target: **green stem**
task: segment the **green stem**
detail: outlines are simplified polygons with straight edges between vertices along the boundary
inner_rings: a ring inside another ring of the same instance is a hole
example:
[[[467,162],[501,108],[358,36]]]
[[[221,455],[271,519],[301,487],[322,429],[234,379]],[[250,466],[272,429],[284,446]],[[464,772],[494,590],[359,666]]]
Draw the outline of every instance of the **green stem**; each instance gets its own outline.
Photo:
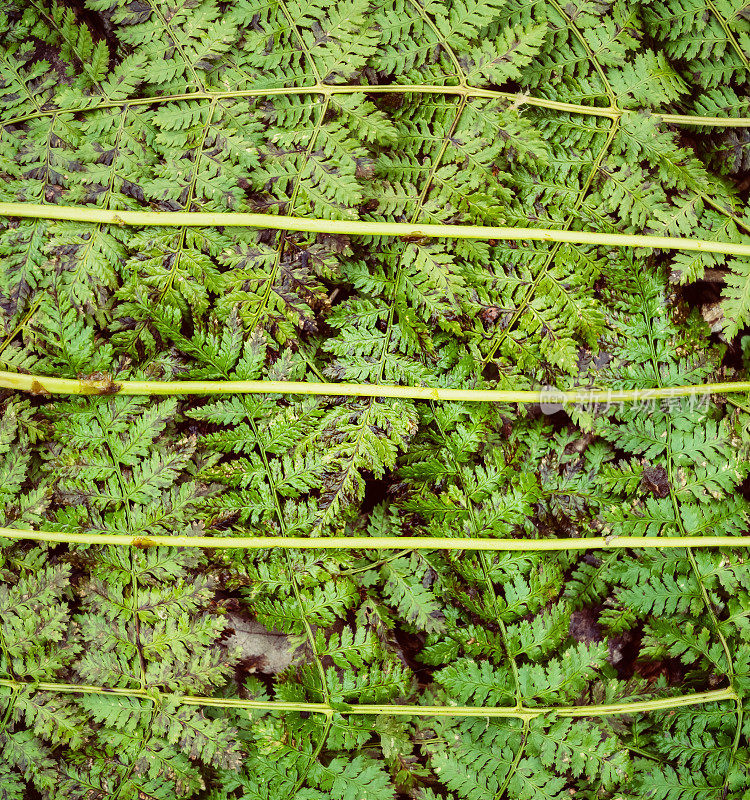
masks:
[[[722,631],[720,623],[704,581],[692,548],[687,546],[686,553],[695,579],[699,587],[705,609],[720,643],[727,661],[726,673],[730,684],[730,690],[735,692],[736,719],[735,734],[730,759],[733,760],[739,746],[743,719],[743,705],[736,691],[735,674],[732,651]],[[666,469],[668,477],[669,495],[677,527],[681,536],[687,536],[687,530],[681,511],[681,506],[675,487],[679,481],[675,468],[674,452],[672,444],[673,422],[668,418],[666,432]],[[656,344],[657,336],[654,330],[654,319],[648,314],[644,314],[650,351],[650,359],[657,382],[661,386],[661,364]],[[645,304],[647,295],[640,280],[641,272],[637,273],[639,291]],[[728,788],[729,772],[724,782],[722,794],[725,798]]]
[[[0,357],[13,340],[26,326],[33,317],[44,299],[45,294],[39,293],[24,317],[16,326],[5,338],[0,345]]]
[[[11,695],[7,698],[8,705],[3,716],[2,720],[0,720],[0,734],[4,733],[10,722],[12,714],[14,710],[17,696],[21,690],[21,684],[13,687],[11,691]]]
[[[62,108],[51,108],[16,116],[0,123],[4,126],[15,125],[34,119],[57,114],[74,114],[85,113],[107,108],[124,108],[143,105],[154,105],[173,102],[213,99],[235,99],[313,94],[326,96],[354,94],[423,94],[456,95],[474,98],[505,100],[517,106],[529,106],[554,111],[615,119],[625,114],[640,113],[635,110],[618,110],[607,107],[598,107],[552,100],[523,93],[512,93],[459,85],[449,86],[436,84],[344,85],[333,86],[321,84],[305,87],[280,87],[230,91],[201,91],[123,100],[108,100],[98,97],[90,97],[85,105]],[[731,127],[750,127],[750,117],[723,117],[662,113],[651,111],[651,115],[657,117],[663,122],[676,125]]]
[[[538,270],[534,279],[527,289],[515,312],[507,324],[496,334],[482,363],[485,367],[494,357],[496,352],[507,339],[526,310],[530,308],[532,300],[539,286],[544,278],[554,276],[549,268],[563,244],[558,241],[550,250],[544,262]],[[571,210],[568,214],[562,230],[569,230],[577,216],[577,212],[582,205],[601,166],[603,160],[609,151],[619,128],[619,119],[615,119],[610,126],[607,136],[592,165]]]
[[[287,795],[287,800],[295,800],[298,796],[300,790],[304,784],[313,765],[317,762],[330,734],[333,721],[333,712],[331,711],[325,715],[325,721],[323,730],[314,749],[313,753],[309,755],[307,765],[298,778],[293,788]]]
[[[42,218],[86,223],[143,226],[240,227],[321,233],[337,235],[350,235],[521,241],[541,241],[621,247],[639,247],[655,249],[710,252],[750,257],[750,244],[689,238],[536,228],[479,226],[455,224],[434,224],[329,220],[265,214],[233,212],[204,212],[118,211],[78,206],[45,205],[26,203],[0,203],[0,217]]]
[[[70,51],[74,57],[79,63],[89,79],[99,93],[102,91],[99,81],[95,80],[92,70],[91,65],[86,57],[80,53],[80,49],[73,45],[70,41],[66,41],[58,21],[52,16],[38,3],[33,0],[29,4],[34,7],[39,15],[44,18],[51,29],[55,31],[68,46]],[[69,11],[66,13],[73,13]]]
[[[274,548],[290,550],[320,549],[359,550],[438,550],[492,552],[531,551],[535,552],[628,549],[669,549],[689,547],[710,548],[726,547],[731,548],[750,547],[750,536],[702,536],[649,537],[621,536],[548,539],[456,538],[395,536],[387,537],[322,537],[248,536],[226,537],[166,535],[143,537],[136,537],[120,534],[89,534],[54,531],[0,528],[0,539],[25,540],[91,545],[131,546],[145,548],[157,546],[196,547],[212,549],[256,550]]]
[[[29,392],[38,395],[52,394],[75,395],[168,395],[265,394],[370,397],[444,401],[485,402],[536,404],[582,405],[607,404],[617,402],[643,402],[681,397],[697,397],[713,394],[750,393],[750,381],[715,383],[627,390],[613,389],[600,389],[560,391],[554,389],[534,390],[473,390],[382,384],[322,383],[315,382],[218,380],[200,381],[128,381],[116,382],[106,379],[74,379],[0,371],[0,388]]]
[[[331,699],[327,683],[325,670],[319,653],[317,649],[315,636],[310,622],[305,612],[305,608],[294,564],[288,550],[284,550],[284,555],[286,560],[288,577],[299,611],[299,616],[306,635],[308,646],[310,650],[321,682],[320,693],[327,705]],[[259,432],[253,418],[249,414],[248,418],[253,432],[257,449],[261,456],[273,499],[276,518],[283,538],[286,538],[286,525],[284,515],[280,504],[275,482]]]
[[[383,715],[419,717],[483,717],[532,719],[546,715],[561,717],[595,717],[656,711],[728,700],[736,701],[739,696],[730,688],[659,699],[604,705],[523,708],[499,706],[476,707],[466,706],[376,705],[360,704],[350,705],[345,708],[333,708],[325,703],[244,700],[237,698],[218,698],[203,696],[178,696],[174,698],[181,704],[205,707],[228,708],[268,711],[320,713],[329,716],[335,713],[343,715]],[[28,685],[39,691],[78,694],[105,694],[150,699],[146,691],[96,686],[46,682],[30,684],[7,679],[0,679],[0,685],[11,688]]]
[[[175,48],[179,53],[186,68],[191,75],[196,87],[203,89],[204,85],[186,52],[182,45],[181,36],[174,31],[171,24],[171,14],[169,19],[165,17],[160,7],[160,3],[153,2],[153,0],[147,0],[148,5],[155,17],[157,17],[161,26],[166,33],[170,41],[175,44]]]
[[[502,800],[512,779],[516,774],[521,760],[525,753],[527,743],[530,729],[530,725],[531,719],[525,718],[523,722],[521,743],[514,758],[513,762],[501,787],[494,795],[495,800]]]
[[[570,29],[577,40],[584,50],[591,64],[598,75],[603,85],[612,110],[618,111],[617,98],[609,80],[601,64],[592,50],[586,38],[581,31],[575,21],[559,3],[555,0],[550,0],[550,3],[560,15]]]
[[[750,62],[747,56],[737,38],[732,31],[727,20],[712,0],[706,0],[706,5],[710,10],[715,18],[719,23],[725,35],[743,64],[745,70],[750,70]]]
[[[455,78],[460,81],[460,86],[467,87],[466,74],[455,51],[445,37],[442,36],[433,18],[429,16],[417,0],[409,0],[410,4],[417,12],[425,24],[433,33],[453,64],[456,73]]]
[[[337,578],[359,574],[379,567],[398,559],[408,555],[413,551],[410,549],[402,549],[397,551],[392,555],[372,562],[368,562],[366,566],[338,572],[332,574]]]
[[[750,127],[750,118],[745,117],[727,118],[692,115],[667,114],[656,114],[663,122],[676,125],[705,126],[740,127]]]
[[[317,88],[322,86],[322,77],[318,69],[314,58],[307,45],[294,16],[287,7],[283,0],[280,0],[279,7],[289,26],[293,30],[300,49],[305,54],[305,60],[309,66],[311,71],[314,76],[316,81],[315,86]]]
[[[266,274],[263,292],[251,319],[248,324],[249,329],[254,330],[261,325],[263,316],[267,311],[282,260],[287,239],[284,230],[280,234],[272,267]],[[286,207],[293,215],[300,189],[303,183],[302,177],[310,161],[317,141],[323,128],[330,102],[330,97],[325,97],[322,105],[318,111],[315,127],[309,140],[302,163],[296,171],[292,193]],[[298,34],[299,40],[306,52],[308,51],[302,39]],[[314,69],[314,63],[308,52],[308,58]]]
[[[324,96],[360,94],[423,94],[464,96],[470,98],[505,100],[518,106],[526,105],[555,111],[612,118],[618,114],[611,109],[595,107],[534,97],[521,93],[511,93],[470,87],[461,85],[451,86],[432,84],[413,84],[333,86],[318,83],[307,87],[282,87],[248,90],[226,91],[202,91],[116,101],[95,97],[89,98],[86,105],[60,109],[56,108],[36,111],[14,117],[0,124],[4,126],[19,124],[56,113],[69,114],[85,113],[100,109],[162,104],[172,102],[186,102],[211,99],[226,100],[316,94]],[[725,118],[701,118],[696,119],[715,119],[715,125],[724,125]],[[737,120],[728,119],[728,124],[736,124]],[[694,124],[711,124],[702,121]],[[750,125],[750,120],[746,120],[746,125]]]
[[[502,616],[502,609],[500,605],[494,583],[491,577],[491,571],[486,552],[482,551],[478,554],[485,584],[490,595],[499,630],[502,643],[508,662],[513,680],[514,692],[516,699],[516,707],[520,709],[523,705],[523,698],[517,662],[509,646],[506,626]],[[461,471],[461,467],[449,442],[446,432],[441,424],[439,416],[433,403],[431,403],[433,418],[440,434],[443,446],[449,454],[448,456],[453,465],[457,481],[464,497],[474,535],[478,536],[482,529],[476,515],[475,509]],[[528,720],[524,721],[524,731],[527,731]],[[498,792],[497,797],[501,797],[505,789]]]

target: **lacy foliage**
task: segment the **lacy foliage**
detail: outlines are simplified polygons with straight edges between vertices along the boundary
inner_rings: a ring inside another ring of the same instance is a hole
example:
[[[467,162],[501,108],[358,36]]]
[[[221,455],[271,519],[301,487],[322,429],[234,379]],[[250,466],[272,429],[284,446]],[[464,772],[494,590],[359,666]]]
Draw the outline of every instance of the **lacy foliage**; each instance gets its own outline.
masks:
[[[0,797],[135,798],[418,800],[746,797],[750,732],[750,572],[737,553],[676,549],[579,554],[338,551],[224,551],[36,545],[6,541],[0,553]],[[748,116],[748,20],[744,7],[726,2],[594,2],[261,0],[88,0],[81,5],[10,0],[0,14],[0,199],[116,210],[246,211],[346,220],[504,225],[680,236],[750,243],[750,221],[734,179],[750,165],[749,139],[741,129],[667,126],[657,113]],[[4,220],[0,234],[0,368],[70,377],[106,373],[117,379],[249,379],[378,382],[473,388],[585,387],[650,388],[733,378],[750,365],[750,342],[727,349],[677,297],[677,286],[716,273],[724,278],[721,333],[727,343],[750,321],[750,270],[747,260],[704,253],[633,251],[583,245],[357,237],[228,228],[134,228],[37,220]],[[0,510],[3,526],[140,537],[172,534],[511,537],[743,534],[750,509],[740,490],[748,474],[750,409],[745,401],[570,409],[552,416],[510,405],[255,396],[165,399],[13,397],[0,400]],[[730,686],[740,700],[629,716],[466,719],[347,714],[352,705],[405,703],[542,708],[657,698]],[[284,639],[293,660],[277,671],[226,644],[246,617]],[[204,708],[179,701],[185,695],[328,704],[331,715]],[[614,111],[610,117],[546,109],[549,100]],[[90,693],[41,691],[39,682],[94,687]]]

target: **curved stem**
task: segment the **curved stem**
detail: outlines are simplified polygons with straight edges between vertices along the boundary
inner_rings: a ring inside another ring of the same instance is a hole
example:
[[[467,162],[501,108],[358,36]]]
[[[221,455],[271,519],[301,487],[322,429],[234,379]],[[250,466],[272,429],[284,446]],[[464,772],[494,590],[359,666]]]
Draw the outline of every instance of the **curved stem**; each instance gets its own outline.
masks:
[[[549,273],[549,268],[563,243],[558,242],[550,250],[548,254],[510,320],[494,338],[482,363],[486,366],[494,357],[496,352],[514,329],[516,324],[529,306],[541,282]],[[578,211],[582,205],[601,166],[603,160],[609,151],[619,128],[619,119],[614,119],[611,124],[605,140],[597,155],[579,192],[575,202],[564,223],[563,230],[569,230],[577,215]]]
[[[530,725],[531,719],[525,718],[523,722],[521,743],[514,758],[513,762],[509,769],[505,779],[499,790],[494,794],[495,800],[502,800],[512,779],[515,775],[521,760],[525,752],[530,730]]]
[[[715,18],[719,23],[732,48],[740,59],[745,70],[750,70],[750,61],[741,46],[737,38],[732,31],[727,20],[712,0],[706,0],[706,4]]]
[[[432,189],[438,171],[449,145],[451,139],[455,133],[461,118],[466,108],[467,101],[464,96],[457,105],[456,111],[450,125],[445,132],[439,147],[435,155],[425,154],[431,160],[430,168],[421,191],[417,199],[416,207],[410,221],[414,225],[424,207],[425,202]],[[404,269],[404,261],[403,256],[407,248],[404,248],[398,258],[394,272],[393,289],[383,340],[376,377],[378,384],[382,381],[387,361],[397,317],[399,289]],[[411,0],[430,25],[434,25],[424,14],[415,0]],[[372,409],[372,402],[366,412],[369,416]]]
[[[195,84],[198,88],[203,89],[204,85],[187,55],[181,43],[180,36],[173,32],[171,24],[164,16],[157,3],[152,2],[152,0],[147,0],[152,12],[158,19],[170,38],[176,49],[179,53],[187,69],[191,75]]]
[[[9,724],[15,707],[16,699],[21,689],[21,684],[12,687],[10,696],[7,698],[8,706],[3,716],[2,720],[0,720],[0,734],[3,734]]]
[[[564,20],[586,53],[587,57],[600,79],[610,103],[610,110],[614,111],[618,111],[617,98],[609,80],[601,64],[594,53],[585,37],[574,20],[560,4],[555,0],[549,0],[551,4]]]
[[[329,736],[333,720],[333,712],[330,712],[325,715],[325,723],[323,729],[313,752],[308,757],[307,765],[298,778],[294,786],[287,796],[288,800],[295,800],[300,790],[304,784],[312,767],[317,761]]]
[[[279,236],[273,265],[266,275],[263,292],[251,319],[248,324],[248,329],[254,329],[261,324],[263,316],[266,312],[267,308],[284,254],[286,239],[285,230]],[[295,175],[293,189],[287,207],[290,213],[294,213],[297,200],[302,183],[303,175],[309,163],[319,136],[323,127],[330,103],[329,98],[326,96],[319,110],[314,129],[310,138],[301,164]]]
[[[68,42],[65,42],[70,46],[70,51],[74,57],[79,63],[89,79],[98,92],[102,92],[101,85],[94,78],[90,64],[80,54],[75,47]],[[40,16],[44,17],[51,28],[65,41],[65,38],[58,22],[35,0],[31,0],[30,4],[34,7]],[[73,13],[71,8],[67,13]]]
[[[444,51],[445,51],[452,63],[456,72],[456,77],[460,82],[460,86],[466,87],[466,75],[455,52],[448,41],[443,37],[434,21],[426,12],[417,0],[408,0],[428,28],[434,33]]]
[[[36,298],[23,318],[9,334],[5,338],[0,345],[0,357],[16,336],[23,330],[33,317],[42,302],[44,295],[40,293]]]
[[[397,551],[391,556],[385,557],[373,562],[368,562],[366,566],[351,569],[335,573],[335,577],[345,577],[375,569],[402,557],[410,555],[413,551],[412,549],[402,549]]]
[[[302,35],[299,27],[295,21],[294,17],[290,12],[285,3],[284,0],[280,0],[279,7],[288,24],[293,31],[308,64],[315,77],[317,87],[322,86],[322,78],[312,55]]]

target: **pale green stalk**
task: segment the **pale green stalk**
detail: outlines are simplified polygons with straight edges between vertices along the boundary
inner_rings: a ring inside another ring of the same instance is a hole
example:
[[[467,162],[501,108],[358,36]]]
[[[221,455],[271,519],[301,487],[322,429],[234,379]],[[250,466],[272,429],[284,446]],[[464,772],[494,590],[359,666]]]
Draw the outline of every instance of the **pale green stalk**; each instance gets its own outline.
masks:
[[[325,383],[317,382],[219,380],[199,381],[113,381],[109,379],[72,379],[0,371],[0,388],[29,392],[33,394],[94,395],[164,395],[265,394],[367,397],[444,401],[520,403],[559,405],[588,405],[627,402],[645,402],[673,398],[697,397],[713,394],[750,393],[750,381],[703,384],[628,390],[598,389],[565,391],[554,389],[530,390],[483,390],[380,384]]]
[[[663,122],[678,125],[700,126],[711,127],[715,126],[726,127],[750,127],[750,118],[746,117],[738,117],[730,118],[707,116],[672,114],[654,114]]]
[[[91,97],[86,104],[70,107],[45,109],[16,116],[0,122],[2,126],[15,125],[34,119],[56,114],[75,114],[110,108],[120,108],[178,102],[317,94],[328,97],[336,95],[361,94],[427,94],[496,100],[504,100],[519,107],[528,106],[567,113],[616,119],[626,115],[640,113],[633,110],[585,105],[532,96],[525,93],[511,93],[459,85],[419,84],[365,85],[333,85],[316,84],[308,87],[274,87],[244,90],[215,91],[207,90],[152,97],[120,100],[110,100],[99,97]],[[750,117],[724,117],[661,113],[652,110],[651,115],[659,118],[662,122],[678,125],[720,127],[750,127]]]
[[[603,537],[544,539],[418,537],[406,536],[374,537],[338,536],[325,537],[247,536],[228,537],[165,535],[156,535],[143,537],[120,534],[92,533],[88,534],[52,531],[0,528],[0,538],[86,545],[103,545],[143,547],[166,546],[220,549],[259,550],[270,548],[293,549],[402,550],[443,550],[488,552],[513,551],[567,551],[627,549],[670,549],[688,547],[712,548],[723,547],[750,547],[750,536],[703,536],[661,537],[611,536]]]
[[[180,704],[206,707],[229,708],[266,711],[333,714],[352,715],[376,715],[442,717],[499,717],[529,719],[547,715],[559,717],[593,717],[648,712],[729,700],[737,700],[737,694],[730,688],[680,696],[615,704],[529,708],[495,706],[481,707],[453,705],[433,706],[429,705],[389,704],[384,705],[366,704],[342,705],[341,709],[322,703],[247,700],[236,698],[216,698],[201,696],[175,696]],[[13,689],[28,686],[34,690],[76,694],[105,694],[153,700],[153,694],[146,690],[111,688],[99,686],[46,682],[25,683],[8,679],[0,679],[0,685]]]
[[[540,98],[521,93],[513,93],[455,85],[421,84],[365,85],[335,85],[316,84],[308,87],[272,87],[246,90],[214,91],[209,90],[124,100],[108,100],[98,97],[90,97],[85,105],[42,110],[12,117],[5,121],[0,121],[1,125],[12,125],[57,113],[66,114],[83,113],[100,109],[162,104],[172,102],[192,102],[204,100],[222,100],[315,94],[325,97],[356,94],[426,94],[500,100],[505,100],[520,107],[526,105],[561,112],[603,117],[619,116],[621,111],[607,107],[597,107]],[[717,125],[723,124],[725,118],[717,118]]]
[[[25,203],[0,203],[0,216],[63,220],[83,223],[146,226],[206,227],[244,227],[322,233],[333,235],[353,235],[519,241],[541,241],[621,247],[639,247],[657,249],[695,251],[750,256],[750,244],[679,237],[670,237],[634,234],[612,234],[597,232],[535,228],[480,226],[453,224],[429,224],[332,220],[240,212],[204,212],[120,211],[78,206],[48,205]]]

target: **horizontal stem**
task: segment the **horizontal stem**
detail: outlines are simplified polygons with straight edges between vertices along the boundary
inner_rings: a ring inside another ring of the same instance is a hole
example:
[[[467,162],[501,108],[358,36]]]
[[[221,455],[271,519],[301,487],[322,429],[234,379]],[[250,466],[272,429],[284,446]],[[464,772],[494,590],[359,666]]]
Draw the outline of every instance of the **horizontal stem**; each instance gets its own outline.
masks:
[[[640,389],[598,389],[565,391],[554,389],[530,390],[481,390],[399,385],[277,381],[211,381],[114,381],[107,379],[72,379],[0,371],[0,388],[30,392],[34,394],[93,395],[172,395],[257,394],[308,395],[336,397],[372,397],[440,401],[491,402],[556,405],[586,405],[634,402],[646,403],[651,401],[674,398],[750,392],[750,381],[716,383]]]
[[[272,87],[259,89],[228,91],[201,91],[115,101],[92,97],[87,105],[65,108],[53,108],[14,117],[0,124],[11,125],[54,114],[81,113],[107,108],[118,108],[160,104],[172,102],[210,101],[228,99],[316,94],[326,97],[338,95],[365,94],[426,94],[488,99],[505,100],[518,105],[527,105],[562,112],[612,118],[622,114],[619,110],[607,107],[598,107],[539,98],[521,93],[513,93],[456,85],[422,84],[364,85],[334,85],[317,84],[305,87]]]
[[[738,696],[734,690],[728,689],[716,690],[648,701],[592,706],[576,706],[554,709],[556,716],[575,717],[606,716],[624,713],[650,712],[725,700],[738,701]],[[590,713],[590,709],[597,709],[594,714]]]
[[[250,550],[275,549],[419,550],[478,551],[556,551],[604,550],[634,548],[640,549],[742,547],[750,547],[750,536],[727,536],[649,537],[619,536],[548,539],[515,539],[427,537],[320,537],[246,536],[228,537],[161,535],[143,537],[115,534],[85,534],[64,532],[0,528],[0,538],[86,545],[102,545],[146,547],[165,546]]]
[[[709,127],[750,127],[750,118],[746,117],[722,117],[656,113],[652,115],[659,117],[662,122],[677,125],[702,126]]]
[[[24,203],[0,203],[0,216],[63,220],[83,223],[146,226],[205,227],[244,227],[345,235],[476,239],[480,240],[535,241],[709,252],[746,256],[750,256],[750,244],[663,236],[619,234],[558,229],[405,223],[329,220],[265,214],[230,212],[199,212],[117,211],[80,206],[67,206]]]
[[[181,704],[208,707],[232,708],[252,710],[352,715],[376,715],[450,717],[508,717],[526,719],[547,715],[559,717],[588,717],[647,712],[728,700],[738,700],[737,694],[731,688],[653,700],[604,705],[546,707],[534,708],[511,706],[495,706],[479,707],[451,705],[441,706],[394,704],[383,705],[365,704],[353,704],[341,709],[322,703],[244,700],[237,698],[216,698],[201,696],[172,696]],[[110,688],[100,686],[45,682],[29,684],[8,679],[0,679],[0,686],[16,689],[30,686],[39,691],[79,694],[105,694],[154,700],[154,696],[145,690]]]
[[[502,100],[521,106],[529,106],[562,112],[615,119],[630,113],[640,113],[635,110],[622,110],[610,107],[600,107],[552,100],[523,93],[514,93],[457,85],[451,86],[435,84],[349,85],[335,85],[316,84],[308,87],[273,87],[245,90],[221,91],[201,91],[113,101],[92,96],[86,105],[64,108],[52,108],[13,117],[0,124],[12,125],[54,114],[70,114],[83,113],[105,108],[125,108],[174,102],[318,94],[322,96],[357,94],[399,93],[428,94]],[[667,114],[651,111],[652,115],[658,117],[664,122],[677,125],[733,127],[750,127],[750,117],[716,117],[676,114]]]

